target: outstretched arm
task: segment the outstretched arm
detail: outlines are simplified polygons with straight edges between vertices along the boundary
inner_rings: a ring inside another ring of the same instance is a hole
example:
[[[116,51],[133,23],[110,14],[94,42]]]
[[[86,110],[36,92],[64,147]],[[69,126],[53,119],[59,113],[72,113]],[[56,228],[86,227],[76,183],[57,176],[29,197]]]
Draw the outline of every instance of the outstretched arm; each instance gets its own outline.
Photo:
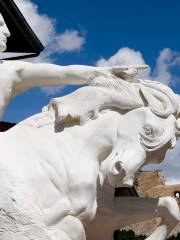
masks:
[[[9,63],[12,64],[17,68],[21,80],[19,83],[21,90],[26,90],[32,87],[48,86],[65,85],[84,84],[88,84],[92,80],[97,77],[103,77],[107,78],[114,77],[121,78],[123,74],[127,76],[126,72],[129,73],[129,69],[132,69],[132,67],[123,66],[111,67],[98,67],[79,65],[61,66],[52,64],[44,63],[38,63],[36,64],[27,62],[19,61],[14,61]],[[136,72],[142,66],[135,66],[132,70]]]
[[[114,67],[97,67],[77,65],[65,66],[61,66],[52,64],[42,63],[33,63],[22,61],[3,61],[2,70],[3,68],[4,72],[3,81],[1,81],[0,90],[0,120],[2,116],[5,109],[11,99],[16,96],[29,89],[34,87],[47,86],[67,85],[78,84],[88,84],[92,80],[97,77],[101,77],[110,78],[112,77],[121,78],[121,76],[119,73],[130,68],[126,66]]]
[[[41,86],[60,85],[64,85],[83,84],[87,84],[89,80],[90,79],[95,77],[97,75],[102,73],[98,72],[98,68],[95,67],[79,65],[61,66],[53,64],[43,63],[34,64],[32,63],[24,63],[23,61],[23,66],[19,72],[20,76],[24,82],[29,83],[35,84],[37,86]]]

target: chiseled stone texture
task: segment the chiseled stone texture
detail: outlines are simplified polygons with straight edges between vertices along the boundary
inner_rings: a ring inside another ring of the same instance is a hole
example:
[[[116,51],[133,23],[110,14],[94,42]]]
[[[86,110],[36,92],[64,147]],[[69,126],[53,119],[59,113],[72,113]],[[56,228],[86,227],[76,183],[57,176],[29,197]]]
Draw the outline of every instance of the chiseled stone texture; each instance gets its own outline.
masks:
[[[1,178],[0,185],[1,192],[0,201],[0,240],[19,240],[17,239],[26,240],[49,240],[45,231],[45,225],[40,211],[37,206],[32,203],[32,200],[29,200],[29,196],[21,181],[18,181],[18,178],[13,177],[10,172],[4,169],[0,169],[0,180]]]

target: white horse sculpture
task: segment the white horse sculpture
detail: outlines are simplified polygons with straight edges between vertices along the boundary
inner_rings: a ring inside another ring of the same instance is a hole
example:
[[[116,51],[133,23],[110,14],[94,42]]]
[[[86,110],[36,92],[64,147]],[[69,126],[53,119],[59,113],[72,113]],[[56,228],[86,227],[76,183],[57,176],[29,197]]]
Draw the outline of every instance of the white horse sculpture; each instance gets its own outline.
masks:
[[[107,125],[116,126],[115,139],[111,144],[106,146],[106,150],[103,159],[108,156],[100,167],[100,178],[102,183],[106,174],[108,174],[108,178],[112,186],[126,185],[133,186],[134,174],[144,165],[151,163],[159,163],[163,160],[167,150],[174,147],[176,143],[176,138],[179,133],[179,96],[173,93],[170,88],[158,82],[145,80],[138,80],[131,82],[123,79],[98,77],[94,79],[90,82],[88,87],[83,87],[64,97],[52,99],[49,105],[44,110],[53,108],[55,112],[56,123],[61,122],[74,122],[79,123],[80,127],[90,120],[100,119],[110,114],[115,114]]]
[[[162,161],[167,150],[175,145],[176,137],[178,133],[178,119],[179,109],[178,97],[168,87],[156,82],[146,81],[128,82],[122,79],[113,78],[108,82],[106,78],[97,78],[90,82],[90,86],[83,87],[64,97],[52,100],[49,107],[46,107],[44,112],[26,119],[7,132],[0,135],[1,158],[0,162],[1,168],[5,169],[10,172],[26,185],[26,190],[31,196],[31,201],[40,208],[47,227],[49,239],[78,240],[85,240],[84,227],[94,219],[99,218],[100,214],[96,215],[98,200],[99,212],[104,212],[100,209],[106,209],[102,216],[115,216],[114,226],[121,226],[149,218],[158,216],[163,218],[162,224],[149,239],[155,239],[164,240],[169,232],[179,220],[179,209],[175,201],[170,197],[150,200],[124,199],[112,201],[112,194],[97,199],[97,180],[100,179],[100,185],[103,186],[105,180],[113,187],[133,184],[134,175],[143,165],[153,162],[158,163]],[[129,220],[123,215],[130,211],[130,204],[134,219]],[[11,151],[6,150],[10,144]],[[121,224],[116,220],[121,220]],[[144,212],[145,208],[149,211]],[[138,208],[140,212],[136,213]]]
[[[140,200],[129,200],[125,199],[118,203],[113,201],[110,193],[101,198],[101,190],[98,190],[98,200],[97,196],[97,182],[99,177],[101,188],[106,181],[113,187],[133,184],[134,174],[144,165],[151,162],[157,163],[162,161],[167,150],[175,145],[176,136],[179,130],[178,118],[179,114],[179,99],[170,89],[159,83],[132,79],[139,71],[147,66],[132,67],[102,68],[79,66],[62,67],[49,64],[34,64],[18,61],[3,61],[0,65],[0,113],[1,117],[9,101],[15,96],[32,87],[65,84],[89,83],[90,86],[84,87],[69,95],[62,98],[52,100],[44,112],[27,119],[5,133],[0,133],[0,167],[2,196],[1,201],[0,221],[2,228],[0,232],[2,240],[14,238],[18,239],[85,240],[84,226],[103,215],[110,218],[110,214],[115,216],[115,226],[123,226],[130,223],[124,216],[132,205],[132,214],[137,207],[142,215],[139,221],[154,216],[166,217],[169,221],[163,220],[163,224],[149,239],[164,240],[170,230],[179,219],[179,211],[177,205],[172,198],[162,198],[158,200],[142,201],[149,210],[145,215],[144,209],[139,206]],[[0,14],[0,41],[0,51],[4,51],[6,47],[6,39],[10,34],[3,19]],[[99,214],[96,216],[97,202],[99,206]],[[26,233],[27,226],[34,230]],[[35,226],[39,226],[44,230],[40,232]],[[133,222],[138,220],[134,212],[135,218]],[[116,225],[120,219],[122,224]],[[101,210],[106,208],[106,214]],[[119,214],[123,214],[122,218]]]

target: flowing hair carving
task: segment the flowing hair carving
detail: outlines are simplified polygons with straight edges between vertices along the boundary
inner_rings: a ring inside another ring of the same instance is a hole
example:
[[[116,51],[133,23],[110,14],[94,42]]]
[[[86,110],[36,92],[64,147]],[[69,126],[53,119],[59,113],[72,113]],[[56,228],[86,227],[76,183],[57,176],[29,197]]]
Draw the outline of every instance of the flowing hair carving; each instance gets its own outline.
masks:
[[[125,111],[129,111],[138,108],[148,106],[153,113],[159,117],[163,118],[167,118],[172,115],[177,118],[179,111],[179,99],[177,95],[168,87],[159,82],[155,81],[145,80],[137,80],[129,81],[122,79],[114,77],[109,78],[103,77],[97,77],[89,82],[89,86],[85,86],[78,89],[74,92],[65,96],[57,98],[52,99],[49,104],[47,110],[52,109],[55,111],[55,119],[57,122],[62,121],[64,122],[74,120],[80,124],[85,124],[89,119],[93,119],[98,118],[98,114],[101,110],[114,108]],[[160,140],[152,141],[142,137],[143,142],[146,147],[146,142],[151,142],[151,146]],[[43,122],[47,116],[45,113],[43,121],[43,114],[41,114],[40,120],[34,122],[42,122],[38,125],[44,125]],[[33,117],[27,122],[33,121]],[[147,148],[151,148],[147,146]]]
[[[146,80],[141,80],[141,79],[131,82],[125,81],[127,80],[113,78],[109,79],[105,78],[96,78],[89,84],[92,86],[107,88],[114,91],[118,91],[119,93],[119,97],[123,98],[123,93],[126,97],[126,98],[130,104],[130,108],[129,109],[132,109],[132,96],[133,98],[134,104],[134,108],[136,108],[136,99],[140,96],[144,106],[148,106],[154,114],[158,116],[163,118],[167,118],[170,114],[176,115],[178,114],[179,102],[177,95],[167,86],[161,83],[156,81]],[[132,95],[132,93],[136,93],[136,96]],[[119,108],[123,108],[123,106],[119,106]],[[128,110],[128,106],[127,109]]]

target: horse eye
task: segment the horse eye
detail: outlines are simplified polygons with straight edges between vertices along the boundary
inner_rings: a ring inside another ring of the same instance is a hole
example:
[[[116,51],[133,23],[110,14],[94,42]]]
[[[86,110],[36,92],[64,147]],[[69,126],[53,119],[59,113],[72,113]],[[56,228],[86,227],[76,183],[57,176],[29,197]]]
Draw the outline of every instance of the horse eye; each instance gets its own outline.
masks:
[[[151,126],[150,125],[146,125],[145,127],[144,125],[144,131],[146,135],[152,135],[153,131]]]

